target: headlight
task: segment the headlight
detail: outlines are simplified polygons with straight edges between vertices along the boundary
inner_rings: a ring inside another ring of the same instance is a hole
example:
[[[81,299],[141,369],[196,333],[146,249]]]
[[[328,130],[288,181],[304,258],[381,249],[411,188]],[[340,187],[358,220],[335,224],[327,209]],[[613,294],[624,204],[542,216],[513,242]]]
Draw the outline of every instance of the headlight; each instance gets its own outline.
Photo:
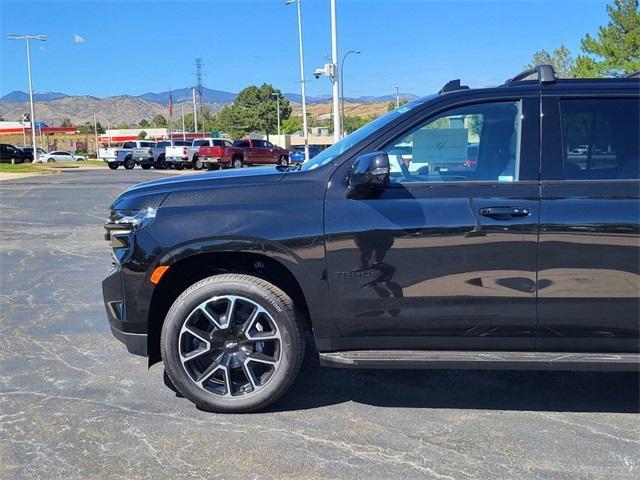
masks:
[[[119,238],[126,237],[127,235],[140,230],[150,223],[156,217],[157,209],[151,207],[140,210],[111,210],[109,221],[105,226],[106,231],[105,240],[111,240],[113,248],[121,248],[127,246],[122,240],[116,240]]]

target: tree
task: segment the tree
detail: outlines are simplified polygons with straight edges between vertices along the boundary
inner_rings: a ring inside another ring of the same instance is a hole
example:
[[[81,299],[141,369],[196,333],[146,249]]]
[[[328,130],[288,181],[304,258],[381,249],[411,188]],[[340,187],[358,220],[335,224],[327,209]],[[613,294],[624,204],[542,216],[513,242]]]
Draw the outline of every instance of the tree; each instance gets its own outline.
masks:
[[[130,128],[128,124],[124,123],[122,123],[115,126],[116,131],[117,130],[128,129]]]
[[[140,128],[148,128],[151,126],[149,122],[145,119],[143,119],[138,122],[139,129]]]
[[[569,78],[574,76],[574,70],[575,62],[569,50],[562,44],[550,54],[544,49],[537,51],[533,54],[531,64],[525,65],[525,69],[530,69],[542,64],[549,64],[553,66],[558,76],[562,78]]]
[[[147,134],[148,135],[146,131],[142,130],[143,131],[139,132],[138,137],[139,139],[143,139],[147,138]]]
[[[394,101],[390,101],[388,104],[387,111],[391,111],[395,109],[396,107],[396,102]],[[409,102],[408,101],[408,100],[404,98],[400,98],[398,103],[401,106]]]
[[[163,115],[159,114],[156,114],[151,121],[152,124],[157,125],[158,128],[162,128],[167,126],[167,120]]]
[[[284,134],[290,135],[302,130],[301,120],[296,117],[289,117],[283,121],[281,126]]]
[[[240,92],[232,104],[225,107],[217,114],[214,124],[214,128],[224,131],[234,137],[240,137],[254,132],[277,133],[277,103],[276,96],[280,96],[280,114],[282,121],[288,119],[291,113],[291,107],[289,101],[283,97],[280,90],[276,89],[271,85],[266,83],[259,86],[248,86]]]
[[[344,121],[344,129],[347,133],[351,133],[365,125],[374,119],[375,117],[371,116],[367,117],[353,116],[345,116]]]
[[[640,70],[640,14],[638,0],[614,0],[613,4],[607,5],[609,20],[608,24],[599,28],[596,39],[588,34],[581,40],[581,48],[584,54],[577,57],[575,68],[576,75],[582,77],[593,77],[607,75],[621,75]]]
[[[62,122],[61,123],[61,127],[72,127],[72,123],[70,119],[68,118],[63,118]]]

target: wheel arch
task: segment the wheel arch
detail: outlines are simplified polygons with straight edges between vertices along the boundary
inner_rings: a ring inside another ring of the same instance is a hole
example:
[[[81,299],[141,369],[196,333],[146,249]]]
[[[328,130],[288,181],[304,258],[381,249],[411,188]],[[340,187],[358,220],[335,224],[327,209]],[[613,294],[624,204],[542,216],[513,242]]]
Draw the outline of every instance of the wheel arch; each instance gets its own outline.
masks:
[[[272,283],[290,296],[302,321],[304,330],[311,330],[310,314],[306,298],[301,285],[285,261],[268,250],[250,251],[246,247],[242,249],[217,248],[213,245],[208,248],[195,250],[190,248],[182,250],[174,256],[165,255],[157,265],[169,265],[169,269],[152,292],[149,306],[147,348],[150,366],[162,360],[160,353],[160,340],[162,328],[167,312],[176,299],[187,287],[200,280],[216,274],[227,273],[238,273],[252,275]]]

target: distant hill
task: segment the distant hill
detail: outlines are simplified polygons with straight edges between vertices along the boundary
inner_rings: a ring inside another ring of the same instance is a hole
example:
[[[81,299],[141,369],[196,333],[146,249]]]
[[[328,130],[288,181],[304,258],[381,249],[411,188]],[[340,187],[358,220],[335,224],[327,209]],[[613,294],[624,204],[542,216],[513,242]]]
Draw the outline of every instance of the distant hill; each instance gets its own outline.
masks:
[[[50,92],[33,94],[36,103],[36,119],[52,125],[59,125],[64,118],[69,118],[75,125],[93,121],[94,111],[99,122],[104,125],[114,125],[122,123],[134,124],[143,119],[150,121],[157,114],[168,117],[169,90],[160,93],[149,92],[138,96],[122,95],[103,98],[88,96],[72,96],[64,93]],[[19,121],[24,113],[29,112],[29,94],[21,91],[14,91],[0,98],[0,115],[6,120]],[[352,114],[361,111],[363,116],[383,109],[382,105],[396,99],[394,95],[381,96],[347,97],[344,101],[357,106]],[[210,89],[203,86],[203,97],[205,105],[213,112],[217,112],[225,105],[231,103],[236,97],[236,93]],[[192,97],[191,86],[171,91],[174,107],[174,117],[180,116],[180,104],[183,103],[185,112],[191,112],[191,103]],[[318,109],[309,109],[312,114],[330,109],[331,95],[307,96],[307,101],[311,106],[318,105]],[[293,93],[282,93],[285,97],[295,104],[301,104],[301,95]],[[417,97],[411,94],[400,94],[401,98],[412,99]]]

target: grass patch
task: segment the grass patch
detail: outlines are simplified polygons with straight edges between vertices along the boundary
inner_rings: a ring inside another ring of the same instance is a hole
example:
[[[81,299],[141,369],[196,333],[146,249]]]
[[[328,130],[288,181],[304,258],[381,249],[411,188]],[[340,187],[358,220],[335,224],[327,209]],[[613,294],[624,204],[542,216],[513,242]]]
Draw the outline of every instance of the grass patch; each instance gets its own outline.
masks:
[[[50,166],[54,167],[58,164],[69,165],[71,164],[80,166],[80,167],[84,165],[90,165],[102,167],[107,167],[106,162],[105,162],[101,160],[86,160],[84,161],[78,161],[60,162],[56,162],[48,164]]]
[[[45,171],[41,168],[28,163],[26,164],[18,164],[14,165],[10,164],[0,164],[0,173],[35,173],[33,172],[41,173]]]

